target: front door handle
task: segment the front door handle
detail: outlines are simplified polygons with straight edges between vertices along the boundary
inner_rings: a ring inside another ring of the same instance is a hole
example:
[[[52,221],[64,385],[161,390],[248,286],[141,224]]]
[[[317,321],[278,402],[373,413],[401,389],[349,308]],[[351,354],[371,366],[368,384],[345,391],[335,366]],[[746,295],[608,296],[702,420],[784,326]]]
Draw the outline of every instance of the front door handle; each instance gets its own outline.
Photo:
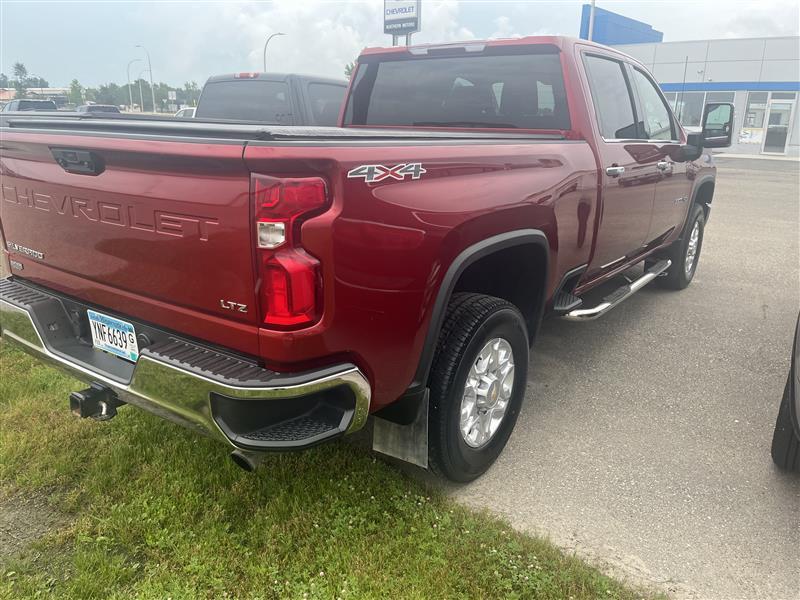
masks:
[[[607,167],[605,171],[608,176],[613,177],[617,177],[621,175],[625,172],[625,166],[611,166]]]
[[[671,163],[670,163],[666,161],[659,161],[656,166],[659,170],[664,171],[671,169]]]

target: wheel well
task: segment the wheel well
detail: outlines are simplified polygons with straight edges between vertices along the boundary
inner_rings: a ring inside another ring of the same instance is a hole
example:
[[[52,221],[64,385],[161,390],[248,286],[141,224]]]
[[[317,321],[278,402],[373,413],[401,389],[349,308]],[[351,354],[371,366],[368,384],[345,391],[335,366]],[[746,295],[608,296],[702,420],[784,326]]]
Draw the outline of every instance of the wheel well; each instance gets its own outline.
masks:
[[[523,244],[502,249],[481,258],[469,265],[461,274],[454,287],[453,292],[469,292],[485,294],[505,299],[515,305],[520,311],[525,319],[532,342],[542,311],[546,287],[547,261],[546,251],[538,244]]]
[[[712,201],[714,192],[715,185],[714,181],[707,181],[702,183],[695,194],[694,201],[702,206],[704,212],[704,216],[707,220],[710,209],[710,205]]]

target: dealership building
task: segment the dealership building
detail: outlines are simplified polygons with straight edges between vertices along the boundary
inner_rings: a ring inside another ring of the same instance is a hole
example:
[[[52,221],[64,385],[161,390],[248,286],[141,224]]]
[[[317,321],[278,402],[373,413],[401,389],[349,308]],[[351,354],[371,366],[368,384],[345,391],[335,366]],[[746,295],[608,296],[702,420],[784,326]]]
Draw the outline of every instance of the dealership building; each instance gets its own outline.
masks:
[[[663,42],[663,34],[647,24],[599,8],[595,11],[592,40],[612,46],[632,56],[647,66],[656,78],[682,124],[687,127],[700,127],[705,104],[711,102],[734,102],[736,116],[733,144],[726,153],[800,156],[800,115],[797,110],[800,93],[800,37],[781,37]],[[584,5],[580,36],[588,39],[589,21],[589,5]]]
[[[681,122],[688,127],[700,126],[705,103],[710,102],[734,102],[736,116],[733,143],[728,152],[748,154],[800,155],[800,117],[797,113],[800,88],[800,37],[776,37],[770,38],[735,39],[614,45],[620,50],[636,58],[651,70]]]

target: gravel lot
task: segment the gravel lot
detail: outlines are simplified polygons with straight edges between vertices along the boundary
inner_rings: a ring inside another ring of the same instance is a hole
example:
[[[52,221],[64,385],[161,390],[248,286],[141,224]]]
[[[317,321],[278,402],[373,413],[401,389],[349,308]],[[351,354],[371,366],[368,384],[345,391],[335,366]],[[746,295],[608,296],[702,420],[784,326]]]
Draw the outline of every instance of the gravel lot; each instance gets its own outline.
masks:
[[[793,330],[798,311],[798,219],[800,194],[797,162],[719,158],[718,185],[694,284],[680,293],[648,287],[602,319],[585,325],[550,319],[544,325],[532,359],[526,403],[512,439],[496,465],[477,482],[451,491],[459,501],[502,514],[518,528],[542,534],[630,580],[654,583],[680,597],[727,598],[798,598],[800,585],[800,478],[775,470],[769,452],[773,427],[788,368]]]

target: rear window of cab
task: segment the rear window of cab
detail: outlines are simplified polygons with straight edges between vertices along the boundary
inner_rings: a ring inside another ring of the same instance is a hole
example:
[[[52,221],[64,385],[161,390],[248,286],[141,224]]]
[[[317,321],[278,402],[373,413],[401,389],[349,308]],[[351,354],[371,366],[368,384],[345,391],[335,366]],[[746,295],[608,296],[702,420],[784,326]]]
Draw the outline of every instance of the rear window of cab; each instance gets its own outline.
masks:
[[[362,58],[352,88],[345,116],[345,125],[376,126],[397,126],[563,130],[571,128],[559,52],[554,46],[527,46],[522,53],[522,47],[488,47],[483,53],[410,57],[406,55],[399,59],[389,55]]]

